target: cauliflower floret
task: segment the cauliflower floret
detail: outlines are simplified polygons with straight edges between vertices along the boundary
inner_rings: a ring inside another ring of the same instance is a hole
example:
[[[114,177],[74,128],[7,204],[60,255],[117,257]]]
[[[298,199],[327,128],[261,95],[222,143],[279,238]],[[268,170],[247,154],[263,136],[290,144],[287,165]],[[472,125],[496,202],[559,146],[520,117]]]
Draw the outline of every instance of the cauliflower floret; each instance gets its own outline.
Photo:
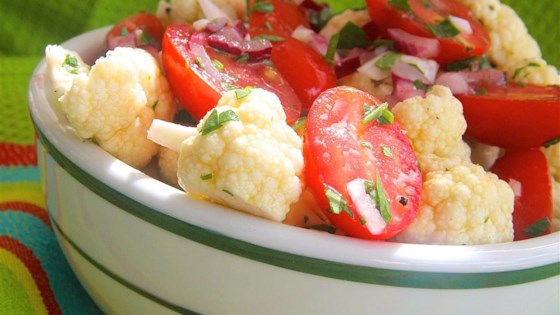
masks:
[[[402,242],[448,244],[480,244],[513,241],[512,217],[514,196],[510,186],[493,174],[485,172],[481,166],[472,163],[469,156],[470,148],[461,138],[466,129],[466,123],[462,113],[462,105],[451,93],[447,87],[435,86],[427,93],[425,98],[417,97],[411,98],[395,105],[393,111],[395,118],[406,131],[416,153],[423,176],[422,198],[417,217],[408,228],[394,239]]]
[[[411,140],[419,161],[419,165],[423,174],[436,170],[445,170],[460,164],[470,163],[470,147],[461,139],[467,127],[463,114],[462,104],[453,96],[448,88],[436,85],[427,93],[425,99],[419,96],[408,99],[394,106],[393,113]]]
[[[176,151],[163,146],[160,149],[158,156],[158,166],[160,175],[163,181],[177,188],[180,188],[177,175],[178,165],[179,152]]]
[[[58,99],[67,91],[71,88],[75,76],[80,75],[88,75],[90,68],[76,52],[67,50],[58,45],[48,45],[46,48],[46,59],[48,74],[51,79],[50,82],[52,85],[53,99],[55,100],[55,104],[59,104]]]
[[[227,91],[220,99],[215,109],[209,112],[199,123],[197,128],[166,124],[155,121],[148,133],[149,138],[163,145],[180,150],[178,165],[179,186],[195,197],[206,197],[215,202],[279,222],[283,221],[290,209],[290,205],[298,200],[302,192],[302,182],[300,178],[303,166],[302,140],[297,134],[285,121],[286,117],[279,99],[275,94],[262,89],[247,89]],[[195,130],[197,134],[189,135],[190,130]],[[213,125],[216,129],[208,128]]]
[[[207,18],[201,8],[198,0],[160,0],[157,9],[156,14],[161,21],[166,25],[173,23],[193,23],[194,21]],[[217,6],[227,15],[232,19],[238,18],[242,18],[245,14],[246,1],[242,0],[211,0]]]
[[[498,0],[459,0],[464,3],[483,24],[490,35],[491,45],[487,54],[491,62],[495,63],[498,69],[505,71],[510,79],[515,75],[515,81],[521,82],[526,84],[547,85],[555,85],[560,84],[560,75],[555,67],[546,63],[542,58],[541,52],[537,42],[529,33],[523,21],[515,12],[512,8],[502,3]]]
[[[473,164],[457,165],[447,171],[435,171],[428,173],[423,184],[422,202],[417,217],[408,228],[397,236],[395,240],[403,242],[437,244],[467,245],[506,242],[513,240],[513,231],[512,214],[514,195],[508,184],[498,179],[496,175],[484,171],[481,166]]]
[[[352,73],[343,77],[338,80],[338,85],[344,85],[351,86],[371,94],[377,98],[381,100],[385,100],[389,96],[390,96],[393,90],[392,80],[389,78],[384,80],[378,81],[373,80],[362,72],[356,71]]]
[[[66,90],[59,99],[61,108],[70,123],[81,138],[90,139],[108,152],[129,165],[136,168],[144,167],[158,151],[159,146],[147,139],[146,132],[154,118],[171,120],[174,110],[174,101],[166,79],[162,74],[156,60],[148,53],[141,49],[120,47],[107,53],[106,57],[99,58],[88,73],[79,73],[73,76],[71,83],[62,85],[57,83],[58,76],[51,77],[55,86],[64,86]],[[46,59],[56,59],[71,52],[61,49],[48,49]],[[65,66],[52,63],[50,73],[62,71],[53,68]]]

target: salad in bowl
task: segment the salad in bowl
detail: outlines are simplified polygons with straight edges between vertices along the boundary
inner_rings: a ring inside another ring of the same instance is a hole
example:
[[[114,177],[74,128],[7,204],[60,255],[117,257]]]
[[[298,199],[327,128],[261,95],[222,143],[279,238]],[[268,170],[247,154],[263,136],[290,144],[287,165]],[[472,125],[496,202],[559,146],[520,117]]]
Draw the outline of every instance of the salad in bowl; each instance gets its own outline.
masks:
[[[314,290],[320,289],[320,278],[309,282],[296,278],[299,272],[353,284],[346,289],[359,295],[389,288],[406,288],[411,297],[446,290],[488,288],[494,289],[524,283],[512,269],[539,269],[542,275],[527,281],[533,286],[543,280],[552,296],[558,276],[558,231],[560,227],[560,78],[557,69],[542,60],[539,48],[513,10],[497,1],[442,0],[424,1],[408,0],[366,1],[363,8],[333,13],[329,5],[308,0],[196,1],[161,1],[155,13],[141,12],[95,33],[98,44],[94,53],[75,45],[48,45],[43,70],[48,82],[45,89],[56,116],[69,134],[89,149],[101,149],[123,165],[109,164],[108,176],[121,167],[123,174],[137,169],[150,184],[140,190],[116,174],[117,197],[93,190],[99,197],[120,208],[131,202],[138,219],[155,216],[143,207],[172,208],[172,214],[195,226],[168,230],[198,242],[198,225],[211,232],[209,238],[227,237],[230,249],[213,241],[200,241],[211,249],[190,245],[199,255],[177,254],[177,258],[204,261],[205,250],[220,250],[267,265],[255,273],[277,280],[286,277],[295,287],[304,283]],[[484,278],[486,271],[513,280],[496,285],[469,286],[458,277],[454,284],[438,286],[434,278],[467,274]],[[535,246],[546,250],[544,266],[529,265],[521,253],[500,257],[518,246],[525,251]],[[42,135],[48,151],[68,162],[56,141]],[[74,242],[68,232],[69,252],[84,253],[89,241]],[[162,305],[181,298],[163,293],[147,296]],[[96,267],[111,259],[89,254],[87,261]],[[154,235],[153,244],[177,244]],[[88,188],[97,175],[84,175],[88,180],[79,181]],[[103,269],[117,275],[122,263]],[[197,277],[201,270],[184,271],[184,277]],[[204,282],[204,292],[212,292],[212,281],[196,280]],[[32,111],[38,130],[47,128]],[[131,287],[129,277],[119,276],[119,283]],[[420,279],[418,284],[399,280],[409,276]],[[188,309],[212,310],[194,302]],[[433,259],[423,260],[421,251],[434,253]],[[482,264],[474,257],[485,251]],[[240,270],[253,268],[236,261]],[[282,287],[267,288],[282,295]],[[240,294],[227,300],[244,301]],[[496,266],[512,259],[503,270]],[[398,275],[409,266],[415,271]],[[273,254],[258,253],[271,247]],[[100,182],[108,180],[102,169]],[[137,293],[147,290],[139,283]],[[377,277],[385,273],[389,282]],[[332,245],[332,253],[322,252]],[[304,267],[311,262],[317,269]],[[103,249],[91,242],[91,248]]]

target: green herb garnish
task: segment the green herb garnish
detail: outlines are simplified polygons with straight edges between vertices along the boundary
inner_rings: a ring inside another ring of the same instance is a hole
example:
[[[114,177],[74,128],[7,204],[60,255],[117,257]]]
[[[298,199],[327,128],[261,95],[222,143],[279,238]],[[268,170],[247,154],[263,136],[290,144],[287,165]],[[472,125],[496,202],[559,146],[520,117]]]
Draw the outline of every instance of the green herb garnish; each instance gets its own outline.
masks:
[[[213,62],[212,63],[215,68],[220,71],[223,71],[224,69],[224,65],[219,60],[215,59],[211,61]]]
[[[408,0],[389,0],[389,4],[394,7],[405,11],[411,11],[411,8]]]
[[[395,45],[394,41],[385,39],[378,39],[373,42],[373,47],[376,48],[383,46],[387,47],[390,50],[395,50]]]
[[[378,174],[376,175],[376,179],[375,183],[371,181],[365,181],[364,184],[366,193],[368,193],[374,205],[379,211],[381,216],[386,223],[388,223],[392,217],[390,210],[389,202],[387,198],[380,179]]]
[[[338,41],[337,48],[350,49],[356,47],[367,47],[373,44],[371,40],[370,40],[368,36],[362,28],[353,23],[349,22],[340,30],[340,37]]]
[[[63,67],[64,67],[66,71],[72,74],[78,74],[79,63],[76,57],[70,54],[66,54],[65,59],[63,63]]]
[[[201,175],[200,178],[202,180],[209,180],[213,178],[213,177],[212,173],[208,173],[208,174]]]
[[[328,211],[335,214],[339,214],[343,212],[347,213],[351,217],[353,218],[353,213],[349,208],[346,200],[344,200],[343,196],[333,188],[325,185],[325,195],[329,203],[329,207]]]
[[[381,150],[384,156],[385,155],[386,157],[390,157],[394,156],[392,154],[391,148],[386,145],[381,145]]]
[[[523,228],[523,232],[527,237],[532,238],[544,235],[545,231],[550,227],[550,221],[546,217],[537,221],[524,229]]]
[[[328,45],[326,53],[324,58],[329,64],[333,63],[337,48],[340,37],[340,33],[335,33],[330,39]]]
[[[388,103],[386,102],[375,107],[367,105],[364,105],[364,116],[362,120],[362,124],[367,124],[376,119],[380,125],[385,125],[390,124],[394,121],[394,117],[392,113],[388,109]]]
[[[560,136],[559,138],[555,138],[547,141],[542,145],[546,148],[547,148],[553,145],[560,143]]]
[[[236,99],[238,99],[238,100],[246,97],[251,93],[254,88],[249,86],[246,87],[242,89],[236,89],[234,90]]]
[[[201,128],[200,134],[203,136],[222,127],[226,123],[232,121],[239,121],[239,118],[233,110],[228,110],[218,113],[218,109],[214,109],[210,114]]]
[[[429,88],[429,86],[428,86],[420,80],[418,79],[417,79],[413,81],[413,84],[416,89],[419,90],[427,91]]]
[[[391,51],[386,53],[378,59],[375,63],[375,64],[379,69],[384,70],[389,70],[393,67],[394,63],[397,59],[401,57],[401,54],[394,52]]]
[[[360,146],[367,148],[371,150],[373,147],[371,143],[367,141],[361,141],[359,142]]]
[[[521,67],[516,69],[513,74],[512,76],[512,80],[516,80],[514,79],[525,69],[529,67],[539,67],[541,66],[537,63],[533,62],[529,62],[529,63]]]
[[[233,197],[234,195],[232,192],[227,189],[222,189],[222,191]]]
[[[267,40],[271,42],[277,42],[284,41],[285,39],[285,38],[280,36],[268,34],[261,34],[256,36],[251,40],[256,40],[263,39]]]
[[[271,2],[267,1],[258,1],[252,6],[251,10],[252,12],[269,13],[273,12],[274,10],[274,6]]]
[[[436,37],[445,38],[451,38],[456,36],[456,35],[460,34],[460,30],[453,24],[448,15],[443,21],[438,24],[427,24],[428,27]]]

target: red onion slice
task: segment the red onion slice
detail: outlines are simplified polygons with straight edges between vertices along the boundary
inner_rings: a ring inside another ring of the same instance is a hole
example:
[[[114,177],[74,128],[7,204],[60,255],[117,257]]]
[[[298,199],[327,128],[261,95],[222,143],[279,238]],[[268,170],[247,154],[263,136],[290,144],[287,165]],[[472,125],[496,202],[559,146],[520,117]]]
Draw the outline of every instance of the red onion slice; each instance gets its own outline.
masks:
[[[387,30],[390,38],[394,41],[397,48],[401,51],[407,54],[423,58],[431,58],[437,56],[440,52],[440,47],[439,43],[437,39],[429,38],[422,37],[411,34],[401,29],[392,28]]]
[[[392,75],[393,85],[393,89],[391,101],[394,102],[399,102],[412,97],[418,96],[425,97],[425,91],[421,89],[417,89],[413,82],[409,80],[403,78],[396,75]]]

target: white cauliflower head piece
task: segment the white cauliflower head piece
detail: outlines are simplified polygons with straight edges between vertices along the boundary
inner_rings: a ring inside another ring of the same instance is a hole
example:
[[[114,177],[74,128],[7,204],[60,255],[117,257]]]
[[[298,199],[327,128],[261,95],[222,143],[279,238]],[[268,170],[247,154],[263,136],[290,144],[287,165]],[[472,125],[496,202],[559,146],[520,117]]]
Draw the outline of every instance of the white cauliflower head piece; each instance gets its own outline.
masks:
[[[455,98],[447,87],[436,85],[427,93],[425,99],[419,96],[407,99],[395,105],[393,111],[395,118],[406,132],[418,157],[420,168],[423,174],[435,170],[443,170],[470,161],[470,149],[468,145],[462,138],[467,126],[463,113],[462,104]]]
[[[158,151],[159,146],[146,138],[146,132],[154,118],[170,120],[174,113],[174,101],[166,79],[161,72],[157,61],[148,53],[141,49],[120,47],[107,53],[105,57],[100,57],[87,73],[81,71],[68,77],[58,76],[51,77],[54,85],[65,89],[59,99],[61,108],[70,123],[81,138],[90,139],[108,152],[129,165],[138,168],[145,166]],[[79,58],[76,54],[61,48],[47,50],[47,59],[60,60],[61,56],[70,54]],[[52,63],[50,67],[54,68],[58,67],[65,68],[65,65]],[[65,79],[62,85],[56,83],[59,78]],[[59,70],[50,70],[50,74],[65,71]]]
[[[481,166],[474,164],[467,164],[454,167],[449,170],[436,171],[428,173],[423,185],[422,202],[417,216],[410,226],[394,238],[398,241],[411,243],[464,245],[485,244],[513,241],[513,228],[512,217],[514,196],[510,186],[492,173],[486,172]]]
[[[303,167],[302,140],[285,121],[285,116],[281,103],[276,95],[262,89],[246,89],[226,92],[219,101],[215,109],[206,114],[197,127],[199,132],[196,136],[190,137],[182,142],[178,165],[179,185],[189,193],[203,196],[236,209],[244,211],[279,222],[284,219],[292,204],[298,200],[302,191],[302,183],[299,177]],[[218,129],[205,133],[216,117],[228,117],[221,122]]]

